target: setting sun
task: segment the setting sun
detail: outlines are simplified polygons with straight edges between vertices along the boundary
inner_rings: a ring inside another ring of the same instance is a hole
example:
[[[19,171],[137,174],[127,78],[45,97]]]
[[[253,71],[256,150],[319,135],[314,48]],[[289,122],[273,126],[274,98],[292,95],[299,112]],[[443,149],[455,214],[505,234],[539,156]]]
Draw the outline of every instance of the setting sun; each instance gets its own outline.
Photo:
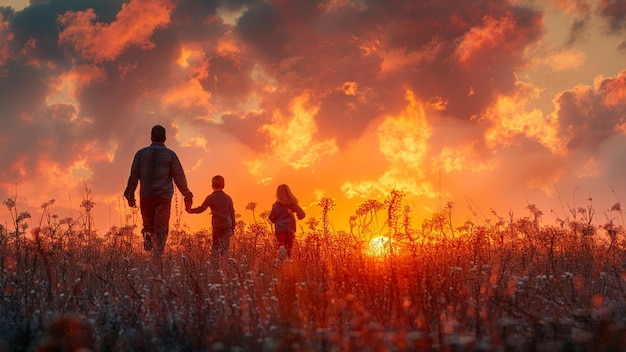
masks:
[[[372,239],[369,243],[367,254],[371,256],[383,256],[389,254],[389,238],[383,236],[379,236]]]

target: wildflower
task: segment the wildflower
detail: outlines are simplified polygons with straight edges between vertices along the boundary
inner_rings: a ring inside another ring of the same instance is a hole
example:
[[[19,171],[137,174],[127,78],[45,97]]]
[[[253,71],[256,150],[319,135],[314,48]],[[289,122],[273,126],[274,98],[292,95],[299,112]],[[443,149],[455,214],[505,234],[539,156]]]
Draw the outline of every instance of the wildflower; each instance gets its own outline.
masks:
[[[55,199],[52,199],[47,202],[42,203],[41,208],[47,208],[51,206],[55,203]]]
[[[15,201],[12,199],[10,198],[5,201],[2,203],[6,205],[9,210],[10,210],[15,207]]]
[[[84,200],[80,203],[82,204],[79,206],[84,208],[86,212],[89,212],[94,206],[95,204],[96,203],[90,200]]]
[[[23,212],[19,214],[16,220],[16,223],[18,223],[25,219],[30,218],[31,218],[31,214],[28,212]]]

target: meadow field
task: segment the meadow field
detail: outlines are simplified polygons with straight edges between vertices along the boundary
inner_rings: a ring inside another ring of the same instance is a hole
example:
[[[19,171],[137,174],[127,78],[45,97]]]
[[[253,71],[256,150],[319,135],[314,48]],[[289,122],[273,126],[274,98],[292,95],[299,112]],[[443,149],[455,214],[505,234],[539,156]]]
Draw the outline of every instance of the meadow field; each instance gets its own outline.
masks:
[[[138,226],[130,224],[101,233],[90,227],[88,202],[80,219],[61,218],[51,212],[53,201],[42,205],[42,217],[35,219],[11,199],[3,203],[14,222],[0,226],[0,350],[5,351],[189,351],[617,351],[626,349],[626,240],[620,203],[600,212],[590,206],[574,209],[553,223],[544,224],[542,210],[529,204],[528,213],[519,217],[490,214],[489,218],[476,217],[458,226],[453,225],[453,203],[419,223],[410,218],[411,209],[403,204],[403,194],[394,190],[384,202],[365,201],[350,219],[350,229],[331,231],[333,201],[326,198],[319,202],[323,216],[302,221],[292,259],[280,261],[266,213],[256,214],[255,203],[247,204],[255,219],[251,224],[239,220],[228,260],[221,262],[210,259],[210,230],[193,233],[174,221],[162,261],[155,260],[143,248]]]

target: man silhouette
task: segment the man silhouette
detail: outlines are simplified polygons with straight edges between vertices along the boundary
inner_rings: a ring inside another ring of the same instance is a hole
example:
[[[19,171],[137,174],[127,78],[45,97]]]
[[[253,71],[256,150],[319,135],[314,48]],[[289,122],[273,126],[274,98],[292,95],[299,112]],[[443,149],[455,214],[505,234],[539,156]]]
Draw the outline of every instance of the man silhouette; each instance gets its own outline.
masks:
[[[171,206],[171,201],[174,191],[174,182],[184,196],[185,208],[190,209],[194,194],[189,190],[183,168],[175,152],[165,146],[166,132],[164,126],[156,125],[151,129],[151,145],[141,149],[135,154],[124,196],[127,200],[130,207],[136,207],[135,193],[138,183],[140,183],[140,208],[143,225],[142,233],[144,240],[144,248],[147,252],[155,248],[155,253],[158,257],[163,253],[168,235]]]

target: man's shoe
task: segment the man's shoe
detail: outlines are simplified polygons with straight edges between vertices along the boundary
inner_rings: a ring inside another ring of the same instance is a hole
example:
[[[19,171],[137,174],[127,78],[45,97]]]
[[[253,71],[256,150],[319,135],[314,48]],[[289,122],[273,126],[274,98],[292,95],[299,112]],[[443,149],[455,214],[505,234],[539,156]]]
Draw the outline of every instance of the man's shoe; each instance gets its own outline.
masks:
[[[144,241],[144,250],[147,251],[151,251],[152,247],[152,241],[153,237],[152,233],[148,232],[144,232],[146,233],[143,233]]]

